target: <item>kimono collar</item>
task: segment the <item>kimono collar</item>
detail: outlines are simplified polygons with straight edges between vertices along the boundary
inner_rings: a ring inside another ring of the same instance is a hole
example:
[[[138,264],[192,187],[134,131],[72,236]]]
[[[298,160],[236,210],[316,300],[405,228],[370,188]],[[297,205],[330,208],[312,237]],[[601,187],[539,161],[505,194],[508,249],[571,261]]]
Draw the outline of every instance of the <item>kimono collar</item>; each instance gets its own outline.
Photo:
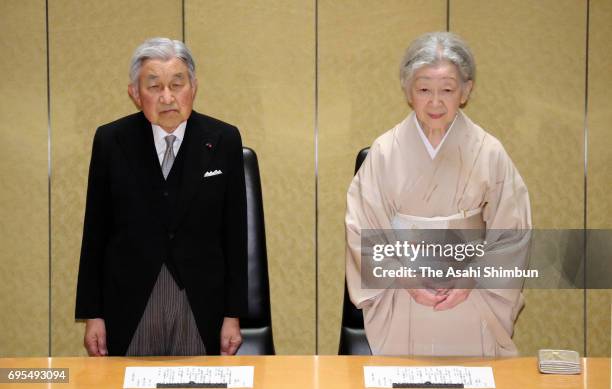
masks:
[[[425,135],[425,133],[417,119],[416,114],[412,116],[414,116],[414,121],[418,131],[420,137],[423,142],[426,149],[432,161],[436,156],[438,152],[441,148],[444,142],[453,128],[459,114],[459,111],[455,117],[453,121],[447,130],[444,136],[435,149]]]

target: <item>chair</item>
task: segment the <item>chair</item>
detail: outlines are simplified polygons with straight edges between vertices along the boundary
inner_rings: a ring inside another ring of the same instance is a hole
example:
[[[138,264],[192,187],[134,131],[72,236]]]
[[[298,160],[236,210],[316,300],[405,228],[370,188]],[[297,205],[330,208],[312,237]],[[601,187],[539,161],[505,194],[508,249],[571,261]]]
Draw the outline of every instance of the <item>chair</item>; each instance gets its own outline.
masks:
[[[263,206],[258,161],[254,150],[243,146],[243,151],[247,204],[248,292],[249,297],[248,306],[248,316],[240,319],[241,331],[243,342],[237,353],[239,355],[275,355],[272,332],[269,284]]]
[[[338,355],[372,355],[371,350],[365,334],[362,311],[356,308],[350,300],[345,280],[343,310],[339,349]],[[355,173],[357,172],[368,154],[369,148],[361,149],[357,155],[355,166]]]

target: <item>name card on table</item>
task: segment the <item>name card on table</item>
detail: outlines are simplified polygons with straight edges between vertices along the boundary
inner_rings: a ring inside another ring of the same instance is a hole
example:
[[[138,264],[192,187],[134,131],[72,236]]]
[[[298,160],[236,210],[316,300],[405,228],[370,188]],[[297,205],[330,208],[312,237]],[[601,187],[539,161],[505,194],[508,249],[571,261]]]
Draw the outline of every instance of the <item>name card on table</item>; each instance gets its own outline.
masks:
[[[491,367],[435,366],[414,367],[400,366],[364,366],[364,377],[365,387],[372,388],[387,388],[400,387],[404,384],[425,384],[421,387],[451,387],[447,385],[458,385],[453,387],[476,388],[495,388],[493,372]],[[404,387],[416,387],[414,386],[403,386]]]
[[[182,384],[182,387],[216,387],[239,388],[253,388],[254,366],[175,366],[171,367],[161,366],[156,367],[126,367],[125,371],[123,388],[142,388],[175,387],[176,384]],[[215,383],[220,385],[213,386]]]

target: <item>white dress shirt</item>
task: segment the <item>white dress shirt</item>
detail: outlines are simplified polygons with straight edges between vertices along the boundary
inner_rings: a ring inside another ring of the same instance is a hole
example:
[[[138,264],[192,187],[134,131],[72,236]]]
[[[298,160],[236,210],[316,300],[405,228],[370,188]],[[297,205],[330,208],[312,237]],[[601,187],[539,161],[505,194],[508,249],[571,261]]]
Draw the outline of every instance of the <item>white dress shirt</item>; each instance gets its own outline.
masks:
[[[165,139],[166,136],[171,135],[176,136],[173,146],[174,155],[177,156],[184,137],[186,126],[186,121],[184,121],[171,133],[166,132],[164,129],[157,125],[152,124],[152,128],[155,146],[159,161],[161,167],[163,159],[167,146]]]

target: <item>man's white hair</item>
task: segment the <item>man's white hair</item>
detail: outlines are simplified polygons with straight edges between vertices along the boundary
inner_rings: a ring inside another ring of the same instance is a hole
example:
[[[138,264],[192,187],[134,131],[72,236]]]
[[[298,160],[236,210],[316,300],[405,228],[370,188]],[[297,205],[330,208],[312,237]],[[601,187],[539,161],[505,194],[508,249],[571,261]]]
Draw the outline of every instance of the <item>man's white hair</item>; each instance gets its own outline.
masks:
[[[137,86],[140,70],[144,61],[148,59],[156,59],[166,61],[176,58],[180,59],[187,65],[190,79],[193,85],[195,78],[195,63],[190,51],[182,41],[161,37],[149,39],[139,46],[134,52],[130,62],[129,76],[131,85]]]

